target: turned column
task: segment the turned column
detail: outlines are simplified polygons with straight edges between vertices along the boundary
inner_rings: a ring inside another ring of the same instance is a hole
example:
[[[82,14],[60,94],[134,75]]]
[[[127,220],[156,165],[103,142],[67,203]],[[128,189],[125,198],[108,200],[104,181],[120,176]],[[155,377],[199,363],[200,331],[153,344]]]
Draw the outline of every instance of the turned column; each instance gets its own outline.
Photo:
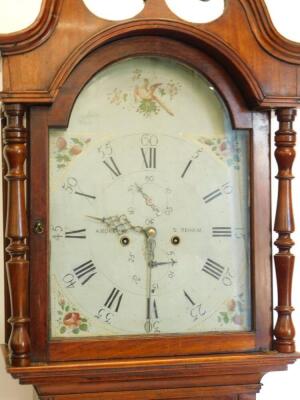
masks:
[[[3,235],[4,263],[4,265],[9,258],[9,256],[5,249],[8,246],[9,242],[5,236],[6,213],[7,207],[6,205],[7,201],[7,182],[4,178],[7,172],[7,167],[6,162],[2,156],[2,182],[3,204]],[[10,308],[9,291],[6,271],[4,271],[4,289],[5,297],[4,295],[5,307],[5,315],[8,316],[10,315]],[[6,125],[6,119],[4,109],[2,105],[0,114],[1,122],[1,133]],[[10,337],[11,327],[7,320],[5,322],[5,342],[7,343]]]
[[[8,241],[6,251],[9,257],[6,263],[6,270],[9,289],[11,315],[8,321],[11,325],[11,331],[8,343],[12,366],[24,366],[29,364],[30,340],[28,331],[29,315],[28,305],[29,291],[29,264],[27,258],[27,244],[28,236],[26,206],[26,176],[24,171],[26,158],[27,131],[24,125],[25,107],[20,104],[9,104],[4,107],[6,118],[6,125],[3,130],[3,153],[6,164],[6,170],[5,179],[7,182],[7,190],[5,236]]]
[[[276,144],[275,156],[278,166],[278,173],[277,178],[279,182],[278,187],[278,196],[274,230],[278,233],[278,237],[274,244],[278,247],[278,252],[274,257],[277,280],[278,294],[278,306],[275,308],[278,313],[278,317],[274,332],[274,348],[278,351],[284,353],[291,353],[295,351],[295,343],[294,341],[295,331],[292,319],[293,308],[291,304],[292,285],[292,281],[294,265],[294,255],[289,251],[294,244],[290,234],[294,231],[294,222],[292,202],[292,193],[291,182],[293,178],[292,171],[292,167],[295,157],[296,132],[293,129],[293,124],[296,114],[296,109],[284,108],[276,111],[277,118],[279,122],[279,129],[275,135],[275,146]]]

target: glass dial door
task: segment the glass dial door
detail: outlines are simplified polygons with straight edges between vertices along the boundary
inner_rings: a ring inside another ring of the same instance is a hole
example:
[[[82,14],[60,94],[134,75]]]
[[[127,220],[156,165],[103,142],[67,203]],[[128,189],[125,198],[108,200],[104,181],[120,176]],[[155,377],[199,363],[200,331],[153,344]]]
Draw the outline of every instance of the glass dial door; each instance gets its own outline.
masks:
[[[68,128],[64,130],[50,129],[50,194],[51,250],[50,263],[51,285],[51,337],[70,338],[87,336],[140,335],[175,333],[239,331],[251,330],[250,268],[249,251],[249,180],[248,153],[249,131],[233,130],[226,106],[212,84],[195,71],[172,60],[156,57],[137,57],[116,63],[97,74],[84,88],[75,103]]]

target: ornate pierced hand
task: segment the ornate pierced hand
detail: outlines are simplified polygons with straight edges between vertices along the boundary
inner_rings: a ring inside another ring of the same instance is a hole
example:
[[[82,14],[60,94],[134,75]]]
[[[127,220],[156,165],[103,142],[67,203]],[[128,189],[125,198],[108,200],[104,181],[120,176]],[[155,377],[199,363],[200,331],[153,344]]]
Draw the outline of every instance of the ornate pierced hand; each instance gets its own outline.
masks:
[[[157,233],[155,228],[149,227],[144,230],[146,235],[145,246],[145,253],[147,265],[146,280],[146,293],[147,297],[146,310],[146,315],[145,330],[148,334],[151,330],[151,301],[152,279],[152,263],[154,262],[155,254],[156,241],[154,239]]]
[[[144,198],[145,204],[149,207],[155,212],[156,216],[160,216],[161,214],[161,212],[158,206],[155,205],[153,199],[143,190],[142,186],[141,186],[136,183],[135,182],[135,187],[138,193],[140,193],[143,198]]]
[[[131,230],[135,231],[136,232],[140,232],[146,234],[145,229],[139,226],[136,226],[132,225],[125,214],[121,214],[123,215],[119,215],[107,217],[102,217],[86,216],[86,217],[96,221],[104,223],[111,231],[118,234],[118,235],[122,235],[127,232]]]

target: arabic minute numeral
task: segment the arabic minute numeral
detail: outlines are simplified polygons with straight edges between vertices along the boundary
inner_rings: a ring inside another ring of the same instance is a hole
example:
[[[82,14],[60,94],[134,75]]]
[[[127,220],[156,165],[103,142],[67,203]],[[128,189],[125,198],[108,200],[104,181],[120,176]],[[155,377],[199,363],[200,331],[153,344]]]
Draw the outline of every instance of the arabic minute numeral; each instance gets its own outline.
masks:
[[[96,198],[96,196],[82,192],[79,186],[77,179],[73,177],[69,177],[63,185],[62,187],[66,192],[70,194],[74,194],[80,196],[86,197],[86,198],[95,200]]]
[[[65,282],[65,287],[69,289],[72,288],[72,290],[75,286],[77,282],[75,276],[73,274],[70,273],[66,274],[63,278],[64,284]]]
[[[63,234],[63,228],[60,226],[51,226],[51,230],[53,231],[52,238],[56,240],[58,240],[64,237]]]
[[[159,141],[158,136],[150,134],[143,134],[141,138],[141,145],[144,147],[153,147],[157,146]]]
[[[110,142],[108,142],[98,147],[98,149],[97,149],[100,156],[101,160],[103,160],[107,157],[108,157],[112,156],[113,150]]]
[[[232,286],[233,281],[232,283],[233,276],[230,271],[228,267],[222,279],[222,284],[223,282],[224,286],[228,286],[226,287]]]
[[[233,189],[232,185],[228,182],[224,184],[223,184],[221,188],[222,192],[227,195],[231,194],[233,190]]]
[[[74,193],[76,187],[78,187],[78,183],[77,179],[73,177],[69,177],[63,185],[62,188],[67,192],[70,194]]]
[[[246,233],[244,228],[237,228],[235,229],[235,233],[234,235],[236,239],[245,239],[246,237]]]
[[[200,318],[205,316],[207,312],[204,308],[202,304],[197,304],[191,309],[190,314],[193,319],[193,321],[196,321],[200,319]]]
[[[101,307],[98,311],[96,315],[95,314],[95,318],[100,319],[104,321],[109,324],[113,323],[112,322],[113,315],[112,312],[108,311],[105,307]]]

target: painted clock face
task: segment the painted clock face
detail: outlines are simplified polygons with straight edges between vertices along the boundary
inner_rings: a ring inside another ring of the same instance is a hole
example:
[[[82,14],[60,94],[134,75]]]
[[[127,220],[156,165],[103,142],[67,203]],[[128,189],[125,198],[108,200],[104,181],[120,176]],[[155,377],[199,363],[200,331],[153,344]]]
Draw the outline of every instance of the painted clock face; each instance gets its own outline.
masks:
[[[62,337],[181,333],[220,331],[245,331],[251,329],[250,267],[249,254],[248,132],[233,130],[225,105],[212,85],[190,68],[167,59],[150,57],[139,57],[119,62],[98,73],[86,86],[75,103],[68,128],[64,130],[50,129],[50,211],[51,337]]]

